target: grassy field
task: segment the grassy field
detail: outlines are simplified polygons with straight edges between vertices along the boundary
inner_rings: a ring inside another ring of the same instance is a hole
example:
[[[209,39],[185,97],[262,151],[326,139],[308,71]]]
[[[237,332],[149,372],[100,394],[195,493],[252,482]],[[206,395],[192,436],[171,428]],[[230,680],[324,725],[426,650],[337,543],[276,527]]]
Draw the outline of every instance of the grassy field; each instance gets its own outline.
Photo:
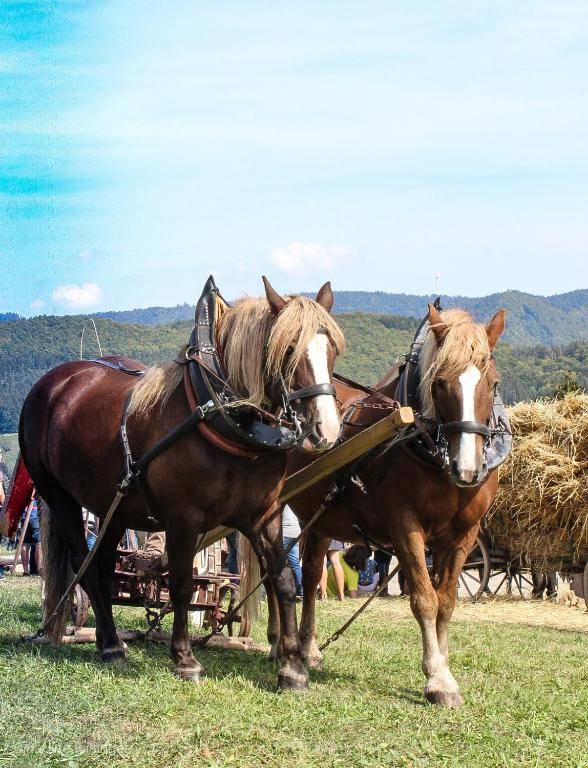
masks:
[[[127,768],[260,767],[460,766],[585,768],[588,764],[588,613],[564,606],[495,604],[461,605],[456,612],[452,637],[452,666],[467,703],[458,711],[440,710],[423,701],[419,635],[404,598],[376,602],[345,637],[327,651],[325,671],[312,673],[311,692],[304,696],[276,693],[274,668],[262,654],[212,649],[198,653],[208,676],[198,688],[173,679],[164,647],[138,643],[132,644],[128,666],[110,669],[96,660],[94,646],[30,647],[12,642],[15,636],[36,628],[39,616],[39,581],[15,576],[0,583],[0,765],[12,768],[81,767]],[[353,604],[319,604],[321,636],[333,630],[352,612]],[[140,627],[140,611],[118,609],[118,624],[132,629]]]

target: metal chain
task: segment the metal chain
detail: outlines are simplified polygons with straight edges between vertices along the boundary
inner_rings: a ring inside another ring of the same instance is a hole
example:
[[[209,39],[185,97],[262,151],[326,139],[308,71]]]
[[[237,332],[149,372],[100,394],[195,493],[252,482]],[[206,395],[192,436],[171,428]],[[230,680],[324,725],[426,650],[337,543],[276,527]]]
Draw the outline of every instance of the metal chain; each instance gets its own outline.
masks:
[[[375,597],[380,595],[400,569],[400,565],[397,565],[384,580],[378,588],[342,626],[337,630],[323,643],[319,647],[319,651],[323,651],[334,642],[336,642],[366,609]]]
[[[389,410],[393,411],[398,410],[397,404],[375,403],[369,403],[362,401],[358,401],[357,403],[353,403],[351,407],[358,409],[366,409],[385,410]]]

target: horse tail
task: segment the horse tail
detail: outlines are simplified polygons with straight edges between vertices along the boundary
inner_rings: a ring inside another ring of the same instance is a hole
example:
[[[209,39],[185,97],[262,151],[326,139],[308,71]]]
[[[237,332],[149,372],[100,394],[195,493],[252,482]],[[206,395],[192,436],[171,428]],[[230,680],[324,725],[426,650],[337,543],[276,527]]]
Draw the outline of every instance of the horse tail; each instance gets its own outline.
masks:
[[[43,622],[47,621],[56,609],[61,598],[68,586],[68,578],[72,573],[68,546],[59,532],[49,505],[43,503],[40,513],[41,523],[41,542],[44,583],[43,588]],[[71,606],[70,601],[66,600],[50,623],[45,633],[54,645],[60,645],[64,633]]]
[[[259,560],[250,542],[243,534],[238,535],[238,563],[240,575],[240,593],[241,599],[245,596],[258,585],[261,579],[261,572]],[[244,623],[251,623],[259,617],[261,610],[261,600],[260,591],[258,588],[245,602],[241,609],[241,612]]]

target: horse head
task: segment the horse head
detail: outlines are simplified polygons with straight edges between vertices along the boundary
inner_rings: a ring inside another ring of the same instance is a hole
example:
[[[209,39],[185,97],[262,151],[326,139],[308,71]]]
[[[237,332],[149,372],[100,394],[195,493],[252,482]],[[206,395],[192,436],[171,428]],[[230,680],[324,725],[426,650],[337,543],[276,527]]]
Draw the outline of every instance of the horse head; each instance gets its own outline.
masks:
[[[475,322],[467,312],[457,309],[441,312],[429,303],[429,324],[432,332],[424,343],[421,363],[421,397],[424,405],[423,415],[438,422],[439,436],[446,441],[448,469],[454,482],[461,487],[477,486],[488,474],[484,445],[491,435],[489,426],[496,389],[499,379],[492,352],[505,327],[506,310],[500,309],[486,326]]]
[[[340,432],[340,419],[332,377],[335,360],[344,347],[343,335],[330,314],[334,300],[330,282],[324,283],[314,301],[302,296],[283,297],[277,293],[264,275],[263,279],[267,301],[274,319],[268,340],[266,362],[266,395],[274,408],[281,407],[299,426],[304,437],[302,447],[307,450],[322,451],[332,447]]]

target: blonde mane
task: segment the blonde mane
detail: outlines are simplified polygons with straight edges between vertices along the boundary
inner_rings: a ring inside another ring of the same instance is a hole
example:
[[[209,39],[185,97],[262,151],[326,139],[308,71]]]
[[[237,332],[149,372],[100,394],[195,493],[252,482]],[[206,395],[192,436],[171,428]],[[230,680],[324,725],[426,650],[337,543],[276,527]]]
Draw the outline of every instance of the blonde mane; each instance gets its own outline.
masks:
[[[265,405],[265,383],[280,374],[288,355],[287,365],[283,373],[287,388],[291,385],[293,375],[311,340],[322,326],[339,354],[344,351],[344,337],[336,322],[324,308],[311,299],[301,296],[287,297],[287,305],[275,318],[266,299],[245,298],[220,313],[216,333],[230,387],[244,400],[256,406]],[[150,367],[133,388],[128,410],[129,414],[136,413],[146,415],[156,406],[163,407],[183,379],[183,366],[174,361]]]
[[[135,413],[142,415],[148,415],[156,405],[162,409],[178,386],[183,376],[183,366],[173,361],[154,365],[147,369],[144,376],[140,378],[133,388],[128,407],[128,415]]]
[[[320,305],[311,299],[301,296],[287,297],[287,304],[277,317],[273,315],[266,299],[242,299],[223,315],[219,324],[218,338],[229,383],[238,395],[254,405],[264,405],[266,382],[277,377],[282,372],[287,388],[291,385],[293,375],[311,340],[322,326],[339,354],[344,351],[345,344],[343,334],[330,314]],[[287,367],[282,371],[287,355]]]
[[[435,411],[432,393],[432,383],[438,376],[451,380],[462,374],[469,364],[474,364],[483,372],[490,362],[490,349],[485,324],[475,322],[467,311],[460,309],[452,309],[441,312],[442,321],[448,326],[442,345],[438,346],[434,333],[429,330],[422,348],[419,361],[420,379],[420,395],[422,407],[422,415],[426,418],[435,419]]]

